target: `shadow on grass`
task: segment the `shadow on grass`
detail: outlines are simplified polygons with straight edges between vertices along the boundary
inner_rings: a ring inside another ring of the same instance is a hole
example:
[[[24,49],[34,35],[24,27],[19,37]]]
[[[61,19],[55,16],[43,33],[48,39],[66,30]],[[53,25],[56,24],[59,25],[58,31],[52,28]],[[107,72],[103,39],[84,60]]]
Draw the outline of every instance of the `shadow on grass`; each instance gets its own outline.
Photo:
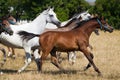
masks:
[[[57,70],[59,71],[43,71],[42,74],[46,74],[50,75],[48,74],[56,75],[60,75],[64,74],[69,75],[78,75],[85,76],[96,77],[103,78],[103,76],[98,76],[98,74],[93,72],[92,73],[90,72],[85,71],[81,70],[69,70],[61,71]]]
[[[64,74],[77,74],[78,70],[66,70],[62,71],[58,70],[59,71],[44,71],[41,73],[46,74],[51,74],[55,75]]]
[[[17,73],[19,74],[26,73],[31,73],[32,72],[34,74],[39,74],[52,75],[50,74],[55,75],[65,75],[63,74],[70,75],[80,75],[87,76],[96,77],[97,75],[97,73],[91,73],[81,70],[69,70],[59,71],[61,70],[51,71],[52,70],[39,72],[36,70],[25,70],[21,73]],[[17,70],[3,69],[2,68],[2,72],[6,74],[16,74],[17,72]],[[98,76],[101,77],[103,76]]]
[[[19,75],[18,70],[15,70],[5,69],[0,70],[4,73],[9,74],[14,74],[18,73]],[[37,70],[25,70],[22,72],[21,73],[34,72]]]

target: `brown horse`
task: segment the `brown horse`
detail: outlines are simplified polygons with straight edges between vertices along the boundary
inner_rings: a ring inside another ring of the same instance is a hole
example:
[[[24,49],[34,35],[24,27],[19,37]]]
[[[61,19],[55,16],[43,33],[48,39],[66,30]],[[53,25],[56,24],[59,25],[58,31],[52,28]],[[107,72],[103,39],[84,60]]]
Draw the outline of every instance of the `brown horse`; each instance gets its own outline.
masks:
[[[75,25],[79,20],[79,22],[83,21],[81,15],[79,18],[73,17],[67,24],[60,28],[54,29],[46,29],[45,32],[50,31],[61,31],[62,32],[69,31],[75,28],[77,26]],[[71,51],[73,52],[67,52],[68,59],[69,63],[73,65],[75,63],[76,55],[75,51]],[[60,64],[62,61],[61,52],[57,52],[57,58]],[[97,30],[94,30],[95,34],[98,35],[99,34]],[[91,49],[93,49],[91,45],[89,44],[88,48],[89,47]],[[91,16],[91,18],[92,18],[92,17]]]
[[[1,21],[0,24],[0,35],[3,31],[4,32],[7,34],[12,35],[13,33],[12,29],[10,27],[9,23],[5,17],[2,17],[0,21]],[[0,47],[0,49],[3,53],[3,57],[4,57],[2,62],[1,65],[1,66],[4,65],[5,61],[6,63],[6,52],[4,48]],[[1,75],[3,73],[1,72],[0,72]]]
[[[79,51],[83,52],[83,53],[87,59],[88,59],[89,63],[86,67],[87,70],[91,65],[92,65],[94,69],[98,74],[99,76],[101,73],[94,63],[93,60],[93,55],[87,48],[89,45],[89,39],[92,32],[97,28],[99,28],[106,31],[111,32],[113,31],[113,28],[102,18],[98,19],[100,18],[92,18],[92,19],[80,25],[76,28],[70,31],[62,32],[51,31],[44,33],[43,34],[39,36],[40,49],[41,49],[43,53],[42,54],[40,62],[40,68],[39,68],[41,72],[42,68],[43,60],[46,59],[46,58],[50,52],[51,56],[52,63],[60,69],[63,69],[58,62],[57,58],[56,57],[56,51],[64,51],[62,52],[71,51]]]

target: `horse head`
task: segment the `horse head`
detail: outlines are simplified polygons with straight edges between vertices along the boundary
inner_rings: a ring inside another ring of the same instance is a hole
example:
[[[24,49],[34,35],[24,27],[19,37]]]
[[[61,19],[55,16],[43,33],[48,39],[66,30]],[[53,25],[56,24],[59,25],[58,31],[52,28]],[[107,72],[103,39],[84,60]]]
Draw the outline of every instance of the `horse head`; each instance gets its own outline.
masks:
[[[81,17],[82,22],[84,20],[88,20],[92,17],[90,13],[87,11],[80,13],[80,15],[76,18],[80,18]]]
[[[9,34],[9,35],[13,35],[13,32],[11,28],[10,29],[10,24],[6,19],[2,19],[2,21],[0,27],[0,33],[5,32]]]
[[[107,31],[111,33],[112,31],[113,33],[113,27],[108,24],[107,21],[105,21],[104,17],[99,18],[101,19],[97,19],[98,24],[99,23],[101,30]]]
[[[43,12],[47,15],[47,17],[46,22],[55,24],[56,26],[60,27],[61,23],[58,19],[55,12],[54,13],[54,8],[48,8],[48,9]]]

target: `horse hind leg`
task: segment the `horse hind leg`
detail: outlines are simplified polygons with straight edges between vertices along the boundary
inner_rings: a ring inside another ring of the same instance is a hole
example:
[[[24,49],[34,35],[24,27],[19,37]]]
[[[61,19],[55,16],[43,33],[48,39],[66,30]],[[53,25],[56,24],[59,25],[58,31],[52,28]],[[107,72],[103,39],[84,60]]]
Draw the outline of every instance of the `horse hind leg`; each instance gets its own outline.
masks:
[[[71,65],[73,65],[75,63],[76,57],[76,52],[75,51],[73,52],[68,52],[68,60]]]
[[[30,64],[32,60],[31,59],[31,49],[29,48],[24,48],[26,53],[26,58],[24,66],[22,68],[18,70],[18,73],[20,73],[26,69],[29,64]]]

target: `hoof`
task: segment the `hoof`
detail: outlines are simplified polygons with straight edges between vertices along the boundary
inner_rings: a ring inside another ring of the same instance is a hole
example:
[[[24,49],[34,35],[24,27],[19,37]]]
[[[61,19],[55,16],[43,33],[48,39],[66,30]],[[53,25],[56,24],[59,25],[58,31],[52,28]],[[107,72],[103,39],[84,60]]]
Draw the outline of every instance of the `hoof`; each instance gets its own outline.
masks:
[[[20,74],[22,71],[23,70],[19,70],[16,72]]]
[[[100,73],[98,73],[98,76],[104,76]]]
[[[0,72],[0,75],[4,74],[2,73],[4,72]]]
[[[86,71],[88,69],[85,67],[84,66],[83,71]]]
[[[71,61],[73,62],[69,62],[70,65],[74,65],[75,62]]]

